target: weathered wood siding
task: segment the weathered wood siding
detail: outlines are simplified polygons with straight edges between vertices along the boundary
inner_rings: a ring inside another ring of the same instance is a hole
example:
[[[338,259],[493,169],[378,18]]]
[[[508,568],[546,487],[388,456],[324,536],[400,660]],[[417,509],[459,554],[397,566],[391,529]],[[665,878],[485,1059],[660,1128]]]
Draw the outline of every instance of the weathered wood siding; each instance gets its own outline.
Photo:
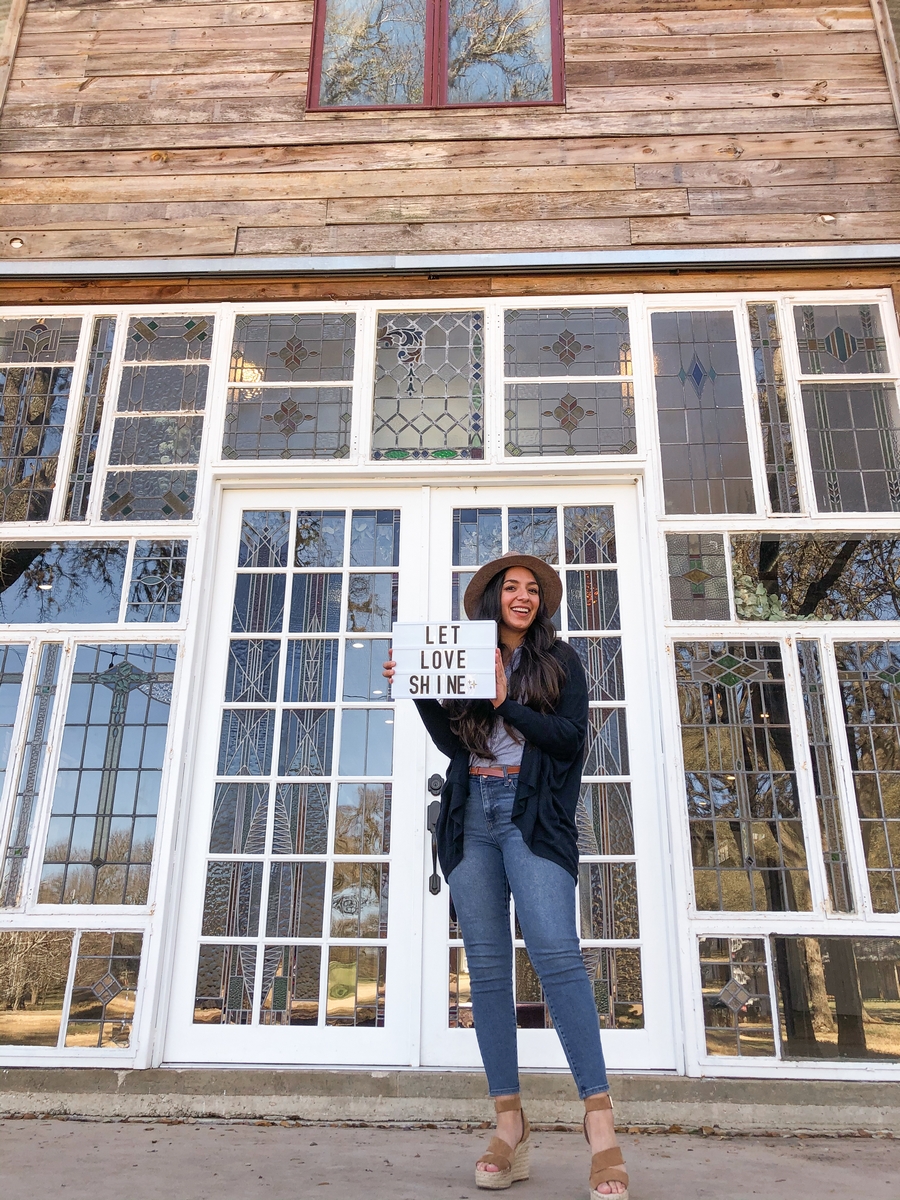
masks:
[[[566,108],[307,115],[305,101],[312,12],[310,0],[193,0],[30,0],[0,123],[0,256],[29,258],[510,250],[900,240],[900,137],[869,4],[812,0],[565,0]]]

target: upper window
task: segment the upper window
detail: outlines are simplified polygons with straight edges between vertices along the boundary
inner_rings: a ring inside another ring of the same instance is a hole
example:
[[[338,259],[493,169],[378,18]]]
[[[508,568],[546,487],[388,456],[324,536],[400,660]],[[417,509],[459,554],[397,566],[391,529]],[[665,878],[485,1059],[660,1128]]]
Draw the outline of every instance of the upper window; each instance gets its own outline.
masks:
[[[309,108],[338,109],[553,103],[562,103],[561,42],[559,0],[318,0],[311,65]]]

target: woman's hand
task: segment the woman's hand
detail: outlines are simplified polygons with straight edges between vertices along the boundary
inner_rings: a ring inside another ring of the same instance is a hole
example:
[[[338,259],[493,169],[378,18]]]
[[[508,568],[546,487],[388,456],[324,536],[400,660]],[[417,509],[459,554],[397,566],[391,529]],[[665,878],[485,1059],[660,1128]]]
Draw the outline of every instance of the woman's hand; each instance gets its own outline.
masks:
[[[497,708],[507,699],[508,693],[506,673],[500,649],[498,648],[495,653],[495,663],[496,695],[492,702],[493,707]]]
[[[383,663],[383,675],[392,685],[396,667],[396,661],[390,658]]]

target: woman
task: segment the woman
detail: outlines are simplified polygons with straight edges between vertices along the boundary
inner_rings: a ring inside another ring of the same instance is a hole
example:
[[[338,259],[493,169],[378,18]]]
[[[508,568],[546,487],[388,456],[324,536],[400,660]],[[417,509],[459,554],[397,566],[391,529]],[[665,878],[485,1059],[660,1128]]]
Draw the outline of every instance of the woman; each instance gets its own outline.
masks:
[[[588,694],[583,670],[575,651],[557,639],[550,619],[560,605],[562,589],[557,572],[535,556],[509,553],[479,569],[466,590],[464,604],[469,618],[498,622],[495,700],[415,702],[436,747],[450,759],[437,828],[439,854],[461,928],[469,967],[475,1029],[497,1115],[497,1134],[476,1165],[476,1187],[501,1190],[529,1176],[529,1125],[520,1107],[509,898],[512,892],[521,931],[586,1110],[585,1131],[592,1153],[590,1184],[593,1199],[613,1195],[627,1200],[628,1179],[614,1133],[613,1116],[592,991],[580,952],[575,917],[575,886],[578,860],[575,816],[588,718]],[[393,678],[395,662],[384,663],[384,676]]]

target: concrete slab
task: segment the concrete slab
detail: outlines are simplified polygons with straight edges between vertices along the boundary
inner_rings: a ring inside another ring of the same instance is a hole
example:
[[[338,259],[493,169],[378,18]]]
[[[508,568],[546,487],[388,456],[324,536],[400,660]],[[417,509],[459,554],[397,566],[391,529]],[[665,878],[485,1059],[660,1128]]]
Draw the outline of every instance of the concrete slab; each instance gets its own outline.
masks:
[[[285,1196],[301,1200],[474,1200],[484,1194],[472,1185],[473,1164],[489,1135],[480,1129],[416,1129],[306,1125],[271,1125],[210,1121],[179,1124],[46,1119],[0,1121],[0,1194],[7,1200],[54,1196],[69,1200],[96,1200],[99,1195],[122,1195],[134,1200],[257,1200]],[[622,1143],[632,1176],[632,1200],[818,1200],[862,1196],[869,1200],[896,1200],[900,1192],[900,1141],[869,1138],[796,1138],[623,1134]],[[532,1179],[515,1185],[509,1194],[516,1200],[573,1200],[586,1197],[587,1150],[579,1133],[546,1131],[534,1133]]]

